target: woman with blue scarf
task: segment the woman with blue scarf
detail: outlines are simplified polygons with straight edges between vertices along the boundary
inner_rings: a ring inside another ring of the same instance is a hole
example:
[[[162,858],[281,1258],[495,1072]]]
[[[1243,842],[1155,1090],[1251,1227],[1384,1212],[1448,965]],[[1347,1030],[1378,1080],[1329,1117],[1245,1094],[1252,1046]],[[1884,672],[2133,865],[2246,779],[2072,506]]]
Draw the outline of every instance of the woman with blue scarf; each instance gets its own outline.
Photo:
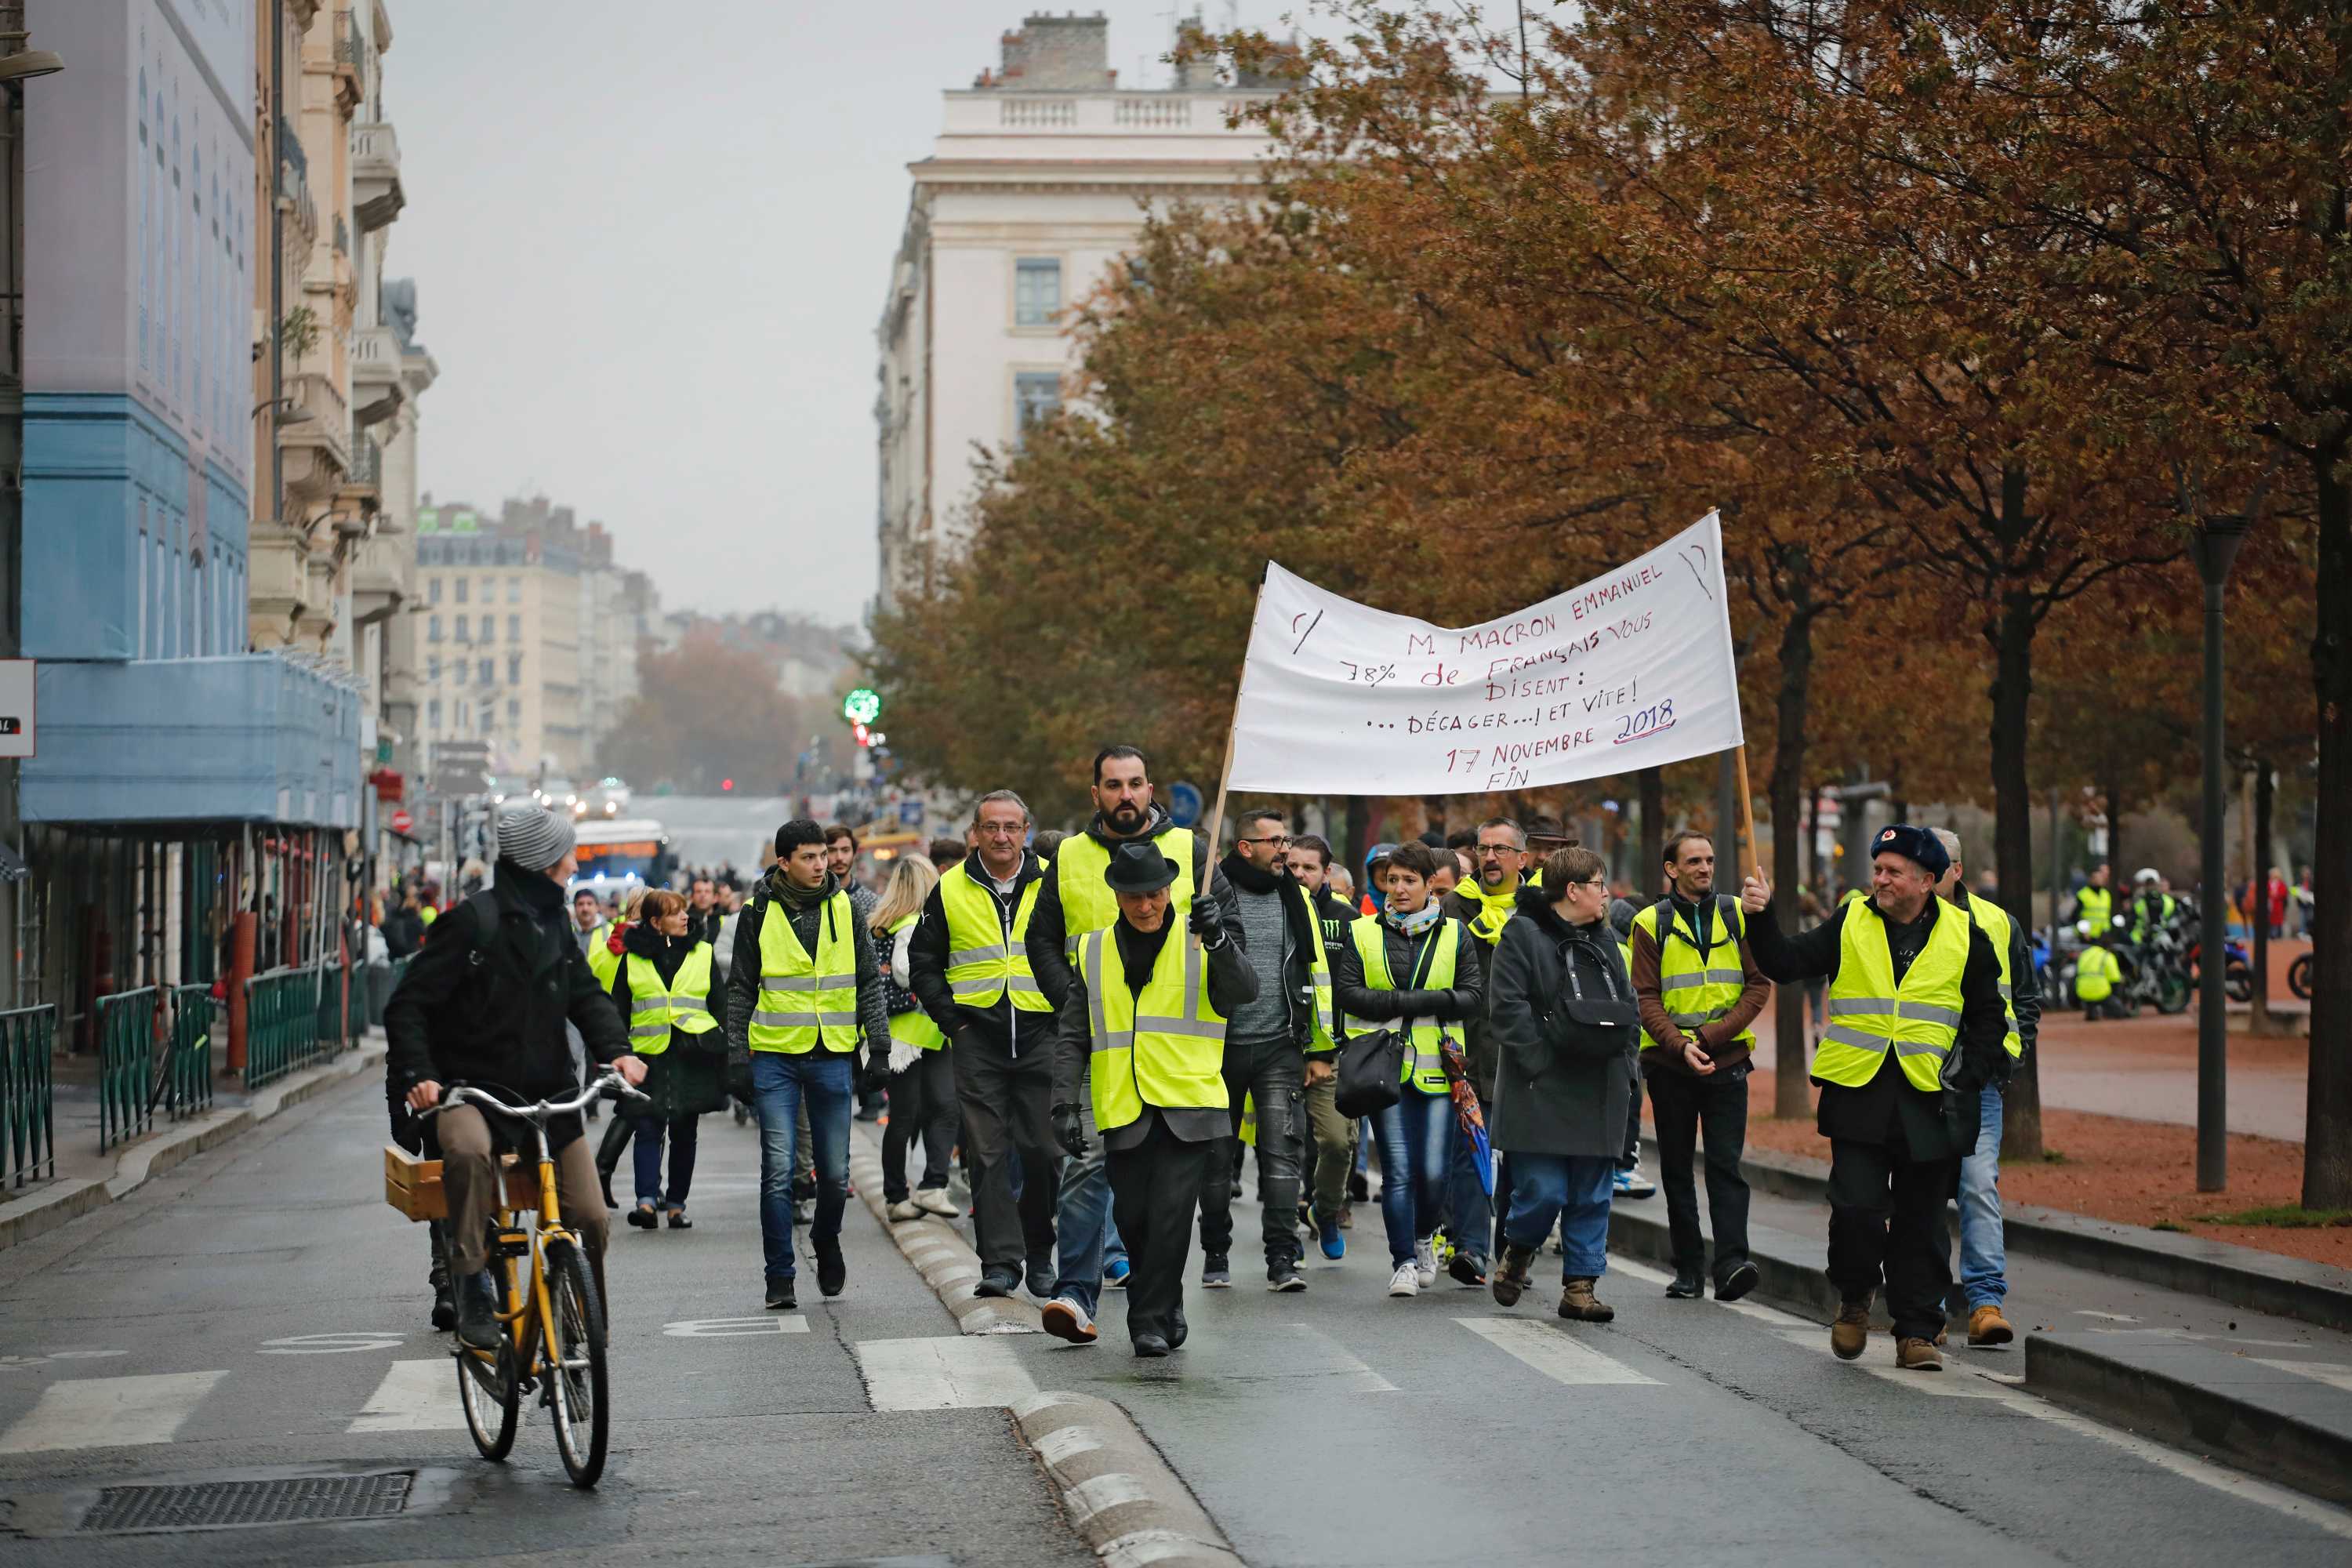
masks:
[[[1482,1003],[1480,969],[1463,922],[1443,914],[1430,889],[1440,853],[1419,842],[1406,842],[1390,852],[1382,911],[1355,921],[1335,957],[1334,985],[1337,1003],[1351,1033],[1391,1026],[1407,1037],[1401,1096],[1377,1118],[1382,1174],[1381,1206],[1391,1258],[1391,1297],[1411,1297],[1434,1283],[1437,1270],[1431,1236],[1446,1216],[1450,1132],[1454,1112],[1441,1054],[1447,1040],[1460,1042],[1463,1024],[1478,1015]]]

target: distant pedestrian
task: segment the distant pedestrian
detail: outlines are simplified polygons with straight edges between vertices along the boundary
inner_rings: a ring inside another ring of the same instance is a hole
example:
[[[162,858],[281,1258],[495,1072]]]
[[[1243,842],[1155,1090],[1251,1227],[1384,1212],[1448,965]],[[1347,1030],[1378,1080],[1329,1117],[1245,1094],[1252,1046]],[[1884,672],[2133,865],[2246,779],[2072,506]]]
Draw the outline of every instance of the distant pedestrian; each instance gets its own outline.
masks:
[[[961,1218],[961,1210],[946,1195],[960,1112],[947,1033],[924,1010],[912,987],[911,947],[925,904],[940,878],[926,858],[904,856],[895,858],[876,913],[874,929],[888,1000],[892,1039],[888,1096],[889,1112],[881,1153],[887,1217],[897,1223],[929,1215],[948,1219]],[[909,1189],[908,1154],[919,1146],[926,1163],[919,1188]]]
[[[1347,1182],[1356,1152],[1356,1122],[1336,1110],[1336,1078],[1318,1075],[1305,1088],[1305,1106],[1311,1142],[1305,1179],[1311,1204],[1309,1221],[1325,1258],[1339,1261],[1346,1253],[1344,1232],[1353,1226]],[[1330,845],[1318,836],[1304,835],[1292,838],[1285,857],[1292,877],[1307,894],[1325,951],[1327,965],[1336,973],[1339,950],[1349,942],[1349,929],[1359,916],[1328,885],[1333,871]]]
[[[961,841],[952,837],[936,837],[929,841],[928,854],[935,868],[943,875],[964,859],[968,853],[968,846]]]
[[[1609,901],[1605,866],[1596,853],[1573,847],[1554,851],[1541,867],[1542,885],[1521,889],[1517,915],[1505,926],[1494,963],[1488,1025],[1499,1052],[1499,1079],[1488,1125],[1495,1147],[1506,1153],[1510,1183],[1501,1230],[1504,1244],[1489,1288],[1498,1305],[1515,1306],[1528,1284],[1530,1265],[1556,1221],[1560,1228],[1564,1282],[1557,1314],[1570,1321],[1606,1322],[1615,1314],[1594,1292],[1606,1266],[1607,1234],[1623,1123],[1634,1083],[1639,1013],[1619,946],[1604,918]]]
[[[667,889],[646,894],[643,920],[628,932],[625,959],[610,989],[634,1051],[649,1064],[644,1089],[651,1102],[614,1119],[634,1124],[635,1204],[626,1217],[633,1226],[651,1230],[665,1215],[670,1230],[692,1228],[686,1208],[696,1167],[698,1117],[727,1108],[725,1045],[711,1007],[717,983],[713,951],[709,941],[693,934],[687,898]],[[661,1184],[665,1141],[670,1156],[667,1188]]]

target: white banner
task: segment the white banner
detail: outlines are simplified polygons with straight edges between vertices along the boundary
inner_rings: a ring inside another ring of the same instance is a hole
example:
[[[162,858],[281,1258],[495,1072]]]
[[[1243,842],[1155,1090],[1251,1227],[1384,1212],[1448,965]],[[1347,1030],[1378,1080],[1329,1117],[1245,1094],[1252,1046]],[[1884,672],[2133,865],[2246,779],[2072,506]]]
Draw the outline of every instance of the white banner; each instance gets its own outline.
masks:
[[[1606,575],[1520,612],[1475,627],[1444,628],[1345,600],[1270,563],[1257,605],[1237,705],[1230,784],[1235,789],[1272,794],[1441,795],[1534,788],[1615,774],[1727,750],[1743,742],[1717,513],[1711,513],[1668,542]]]

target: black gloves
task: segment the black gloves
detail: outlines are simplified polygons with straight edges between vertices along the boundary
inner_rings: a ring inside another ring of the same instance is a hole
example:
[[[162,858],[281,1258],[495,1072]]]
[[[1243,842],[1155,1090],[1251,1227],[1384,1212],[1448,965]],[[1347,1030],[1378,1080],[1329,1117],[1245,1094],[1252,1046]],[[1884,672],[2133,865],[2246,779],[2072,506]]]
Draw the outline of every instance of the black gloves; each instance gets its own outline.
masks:
[[[1192,904],[1189,918],[1190,931],[1201,938],[1204,947],[1213,949],[1222,946],[1228,935],[1225,912],[1221,904],[1212,898],[1202,897]]]
[[[1054,1106],[1051,1115],[1055,1140],[1064,1152],[1073,1158],[1085,1158],[1090,1146],[1086,1138],[1079,1107],[1070,1104]]]
[[[752,1068],[750,1056],[747,1052],[740,1055],[730,1053],[727,1066],[727,1085],[729,1094],[735,1100],[748,1105],[753,1102],[754,1096]]]

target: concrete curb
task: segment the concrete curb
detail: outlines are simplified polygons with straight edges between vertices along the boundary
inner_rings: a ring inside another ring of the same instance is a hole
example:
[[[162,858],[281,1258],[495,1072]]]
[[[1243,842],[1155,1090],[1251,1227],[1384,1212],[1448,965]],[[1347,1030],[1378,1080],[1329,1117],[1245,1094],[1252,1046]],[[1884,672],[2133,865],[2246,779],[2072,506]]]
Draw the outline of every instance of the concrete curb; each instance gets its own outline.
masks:
[[[122,1148],[112,1177],[77,1179],[0,1210],[0,1251],[29,1240],[124,1198],[152,1179],[290,1108],[340,1085],[383,1062],[386,1045],[379,1038],[339,1054],[331,1062],[298,1072],[256,1094],[251,1103],[240,1109],[219,1109],[152,1133]]]
[[[2002,1231],[2010,1248],[2095,1272],[2189,1293],[2331,1329],[2352,1330],[2352,1272],[2199,1237],[2151,1230],[2061,1211],[2005,1203]],[[1741,1170],[1755,1189],[1802,1201],[1826,1202],[1829,1165],[1824,1162],[1759,1151],[1743,1155]],[[1654,1162],[1655,1140],[1645,1136],[1643,1143]]]
[[[1103,1562],[1117,1568],[1145,1564],[1197,1564],[1203,1568],[1238,1568],[1242,1562],[1205,1510],[1123,1410],[1099,1398],[1065,1392],[1041,1392],[1011,1407],[1015,1426],[1055,1489],[1072,1525]]]
[[[2262,1398],[2259,1384],[2249,1384],[2251,1397],[2242,1397],[2048,1335],[2030,1332],[2025,1338],[2025,1389],[2043,1398],[2340,1505],[2352,1506],[2352,1436],[2317,1425]]]
[[[896,1223],[887,1217],[877,1132],[870,1123],[852,1123],[857,1131],[851,1144],[850,1172],[858,1194],[875,1219],[959,1322],[961,1332],[969,1335],[1043,1332],[1040,1309],[1021,1299],[978,1299],[972,1292],[982,1272],[980,1258],[953,1226],[935,1217]]]

